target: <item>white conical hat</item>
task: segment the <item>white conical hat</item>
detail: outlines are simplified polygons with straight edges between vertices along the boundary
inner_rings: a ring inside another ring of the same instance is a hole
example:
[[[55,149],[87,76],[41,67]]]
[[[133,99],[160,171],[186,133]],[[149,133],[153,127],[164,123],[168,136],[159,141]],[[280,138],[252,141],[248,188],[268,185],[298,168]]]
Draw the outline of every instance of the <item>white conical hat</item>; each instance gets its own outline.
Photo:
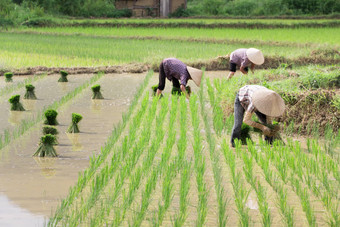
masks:
[[[249,48],[248,50],[247,48],[246,54],[249,60],[253,63],[257,65],[262,65],[264,62],[264,57],[261,51],[255,48]]]
[[[260,112],[268,116],[273,117],[278,117],[282,115],[285,109],[285,106],[284,101],[279,94],[269,89],[259,89],[261,90],[254,91],[254,92],[251,96],[252,102],[255,108]]]
[[[191,78],[198,87],[200,86],[201,80],[203,73],[203,71],[195,68],[193,68],[189,66],[187,66],[187,70],[189,73],[191,77]]]

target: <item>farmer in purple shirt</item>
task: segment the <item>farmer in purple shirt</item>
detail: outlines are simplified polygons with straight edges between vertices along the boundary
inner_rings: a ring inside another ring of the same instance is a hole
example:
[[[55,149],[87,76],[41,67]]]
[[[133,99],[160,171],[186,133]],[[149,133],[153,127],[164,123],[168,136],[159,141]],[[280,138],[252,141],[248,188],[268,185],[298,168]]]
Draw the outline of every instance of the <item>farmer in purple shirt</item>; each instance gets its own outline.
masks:
[[[248,74],[248,67],[250,66],[251,71],[254,72],[255,64],[258,65],[262,65],[264,62],[264,58],[262,53],[260,50],[253,48],[246,49],[244,48],[240,48],[242,49],[238,49],[231,53],[230,58],[230,72],[228,76],[228,80],[232,78],[236,71],[236,66],[240,66],[240,71],[244,74]]]
[[[164,89],[165,85],[165,81],[166,77],[169,81],[172,81],[174,87],[179,88],[180,88],[184,95],[185,93],[186,97],[190,97],[189,96],[186,91],[186,88],[188,80],[191,79],[194,81],[197,86],[200,86],[202,74],[202,71],[185,65],[183,62],[175,58],[166,58],[168,59],[164,59],[160,65],[159,70],[159,83],[157,91],[157,96],[161,95],[161,94]]]

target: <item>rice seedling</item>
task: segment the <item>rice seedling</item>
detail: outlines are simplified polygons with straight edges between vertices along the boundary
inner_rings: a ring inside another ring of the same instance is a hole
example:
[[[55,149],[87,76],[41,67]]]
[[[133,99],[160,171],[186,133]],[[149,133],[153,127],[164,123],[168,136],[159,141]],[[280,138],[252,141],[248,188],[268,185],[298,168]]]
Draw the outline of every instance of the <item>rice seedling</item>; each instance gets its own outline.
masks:
[[[46,120],[45,119],[44,124],[49,125],[57,125],[59,124],[57,120],[57,118],[56,120],[58,114],[56,110],[52,109],[49,109],[44,112],[44,113]]]
[[[12,80],[13,76],[13,73],[11,72],[7,72],[3,75],[5,76],[5,81],[8,82],[13,82],[13,78]]]
[[[11,109],[9,110],[14,111],[25,111],[25,110],[21,103],[20,102],[20,95],[16,95],[12,96],[9,100],[10,104],[11,104]]]
[[[48,134],[41,137],[39,148],[37,150],[33,155],[33,156],[40,157],[56,157],[58,156],[53,146],[55,144],[56,140],[55,136],[50,134]]]
[[[181,89],[176,87],[172,87],[171,94],[174,95],[183,95],[183,93]],[[191,88],[190,86],[186,86],[185,88],[188,95],[190,96],[191,92]]]
[[[93,93],[92,98],[93,99],[104,99],[104,98],[101,93],[100,90],[101,86],[97,84],[97,85],[92,86],[91,88]]]
[[[70,126],[68,127],[67,132],[70,133],[78,133],[80,132],[78,127],[78,123],[81,121],[83,117],[79,114],[75,113],[72,113],[72,122]]]
[[[37,98],[34,91],[35,87],[31,84],[27,84],[26,86],[25,84],[26,90],[26,92],[24,96],[24,99],[29,99],[36,100]]]
[[[59,82],[68,82],[67,75],[68,77],[68,72],[67,72],[63,70],[61,70],[60,73],[60,77],[58,81]]]
[[[246,202],[248,198],[250,191],[245,188],[241,178],[241,174],[237,172],[236,171],[235,155],[234,155],[232,149],[231,151],[225,140],[223,140],[222,147],[222,148],[225,158],[230,170],[232,179],[231,184],[232,184],[235,198],[235,202],[237,209],[238,214],[240,219],[239,220],[241,226],[249,226],[250,220],[249,212],[249,208],[246,207]],[[241,146],[240,140],[236,140],[235,142],[236,148]]]
[[[225,190],[221,184],[222,180],[221,172],[221,168],[218,163],[219,163],[219,158],[215,151],[216,145],[216,141],[211,132],[210,126],[208,118],[208,114],[204,106],[203,94],[204,94],[203,90],[204,86],[201,86],[199,94],[200,106],[201,111],[201,115],[203,119],[206,132],[206,137],[209,144],[210,158],[213,164],[213,168],[215,188],[217,198],[218,202],[219,217],[218,218],[219,226],[226,226],[228,218],[226,214],[227,199],[224,194]],[[210,101],[215,106],[213,91],[209,93],[209,88],[212,89],[209,79],[206,79]],[[220,133],[223,128],[223,121],[216,121],[214,117],[213,121],[215,130],[221,128]],[[223,116],[215,112],[217,116]],[[214,109],[213,112],[214,114]]]
[[[55,127],[47,125],[44,125],[42,129],[43,136],[44,135],[50,134],[55,136],[55,143],[54,143],[55,145],[58,144],[58,141],[56,136],[58,135],[58,131]]]

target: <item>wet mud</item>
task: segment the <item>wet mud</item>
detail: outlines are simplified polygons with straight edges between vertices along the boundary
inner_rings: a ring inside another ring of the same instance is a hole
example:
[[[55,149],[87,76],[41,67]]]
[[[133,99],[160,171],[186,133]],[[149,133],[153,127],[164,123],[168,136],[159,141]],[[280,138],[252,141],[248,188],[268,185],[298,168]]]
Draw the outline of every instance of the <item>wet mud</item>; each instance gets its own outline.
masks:
[[[111,133],[115,124],[121,120],[122,113],[127,109],[139,84],[143,81],[145,74],[133,75],[127,74],[125,75],[106,75],[96,82],[101,85],[104,99],[99,102],[91,100],[92,92],[89,88],[58,110],[59,114],[57,119],[60,124],[57,128],[59,132],[58,139],[59,144],[55,148],[60,157],[56,158],[33,158],[32,155],[38,147],[38,143],[41,136],[42,122],[20,138],[0,151],[0,210],[5,209],[8,204],[13,204],[11,211],[5,212],[0,212],[0,226],[4,225],[11,220],[17,220],[11,223],[26,223],[26,226],[42,226],[61,201],[68,193],[70,187],[77,181],[78,173],[89,166],[89,157],[100,152],[101,147]],[[78,135],[65,133],[71,121],[71,115],[74,112],[81,114],[83,118],[79,124],[80,132]],[[51,90],[59,91],[64,88],[54,86]],[[71,83],[66,86],[65,90],[73,89]],[[39,96],[39,86],[36,86],[38,98]],[[81,74],[80,80],[85,77]],[[45,97],[41,93],[39,97]]]

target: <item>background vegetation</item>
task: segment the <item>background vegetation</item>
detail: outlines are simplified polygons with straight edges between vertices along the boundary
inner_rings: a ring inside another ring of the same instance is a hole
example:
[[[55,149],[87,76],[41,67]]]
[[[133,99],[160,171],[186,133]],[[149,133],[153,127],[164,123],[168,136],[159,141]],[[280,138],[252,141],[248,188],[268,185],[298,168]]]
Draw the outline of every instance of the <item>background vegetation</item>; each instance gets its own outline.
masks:
[[[300,15],[338,15],[340,12],[340,0],[188,0],[187,9],[180,8],[169,17],[207,16],[267,16]],[[95,17],[107,17],[111,18],[124,17],[131,17],[133,13],[129,10],[117,10],[114,6],[114,0],[0,0],[0,26],[9,26],[25,24],[30,21],[39,19],[39,23],[49,23],[53,17],[59,16],[86,17],[84,18]]]

